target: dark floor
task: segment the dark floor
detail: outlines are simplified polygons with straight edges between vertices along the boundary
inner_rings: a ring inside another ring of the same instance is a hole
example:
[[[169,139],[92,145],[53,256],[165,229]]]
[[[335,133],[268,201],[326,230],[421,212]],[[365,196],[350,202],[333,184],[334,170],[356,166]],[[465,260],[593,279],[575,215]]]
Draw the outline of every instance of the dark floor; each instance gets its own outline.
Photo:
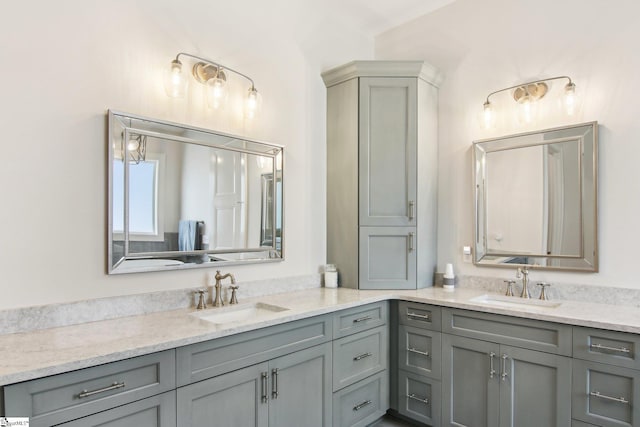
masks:
[[[377,421],[368,427],[413,427],[414,425],[398,419],[393,417],[389,415],[385,415],[382,419]]]

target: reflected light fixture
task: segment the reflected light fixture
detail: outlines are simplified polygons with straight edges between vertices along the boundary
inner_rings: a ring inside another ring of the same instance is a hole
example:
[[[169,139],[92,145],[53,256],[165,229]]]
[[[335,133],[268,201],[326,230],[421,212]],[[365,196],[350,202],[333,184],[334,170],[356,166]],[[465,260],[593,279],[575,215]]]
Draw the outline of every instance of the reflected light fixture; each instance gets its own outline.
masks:
[[[238,75],[249,81],[251,85],[244,97],[244,104],[245,116],[248,118],[254,118],[261,108],[261,96],[255,87],[254,81],[246,75],[235,70],[205,58],[194,55],[188,53],[180,52],[170,64],[169,68],[165,72],[164,83],[166,92],[169,97],[176,98],[185,96],[188,79],[182,69],[181,56],[188,57],[198,61],[193,65],[191,73],[194,79],[205,86],[208,106],[214,109],[224,109],[228,97],[227,82],[227,71]]]
[[[490,97],[501,92],[513,90],[513,98],[518,104],[518,118],[523,123],[530,123],[536,120],[537,101],[543,98],[549,90],[549,86],[546,82],[562,79],[568,80],[568,83],[564,86],[563,104],[565,111],[570,116],[575,114],[577,107],[576,87],[569,76],[560,76],[539,80],[513,86],[495,91],[488,95],[483,106],[482,122],[483,128],[489,129],[495,125],[496,113],[494,108],[490,101]]]
[[[134,164],[138,164],[146,160],[146,142],[147,138],[146,135],[133,134],[129,134],[129,139],[126,145],[127,157],[130,163]],[[123,159],[125,158],[125,152],[123,146]],[[124,146],[124,136],[123,138],[123,144]]]

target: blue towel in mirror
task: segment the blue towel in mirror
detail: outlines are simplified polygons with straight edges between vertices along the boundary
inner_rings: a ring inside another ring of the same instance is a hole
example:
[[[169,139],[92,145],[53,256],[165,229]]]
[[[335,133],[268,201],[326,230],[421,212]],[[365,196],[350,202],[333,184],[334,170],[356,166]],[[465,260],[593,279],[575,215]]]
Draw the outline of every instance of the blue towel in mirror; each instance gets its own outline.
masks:
[[[178,247],[179,251],[191,251],[195,250],[196,243],[196,239],[197,221],[193,220],[179,220],[178,241]]]

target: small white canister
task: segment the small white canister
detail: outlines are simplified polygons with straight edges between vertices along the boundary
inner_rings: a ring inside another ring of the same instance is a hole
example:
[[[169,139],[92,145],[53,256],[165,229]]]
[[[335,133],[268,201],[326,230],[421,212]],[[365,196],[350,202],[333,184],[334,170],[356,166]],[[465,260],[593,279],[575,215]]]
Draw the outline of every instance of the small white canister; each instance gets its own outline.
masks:
[[[338,288],[338,273],[334,264],[327,264],[324,269],[324,286],[327,288]]]
[[[453,291],[455,282],[455,277],[452,264],[448,263],[449,264],[446,264],[445,272],[443,276],[443,286],[444,290]]]

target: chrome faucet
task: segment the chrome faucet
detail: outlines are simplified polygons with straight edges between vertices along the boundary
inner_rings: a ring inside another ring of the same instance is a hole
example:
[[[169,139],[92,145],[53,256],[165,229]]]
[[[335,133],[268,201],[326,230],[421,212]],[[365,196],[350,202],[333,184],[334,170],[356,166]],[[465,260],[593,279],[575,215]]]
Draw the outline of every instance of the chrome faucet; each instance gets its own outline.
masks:
[[[218,269],[215,276],[216,283],[215,284],[215,297],[213,301],[213,307],[219,307],[224,305],[222,298],[222,294],[221,290],[222,286],[221,281],[222,280],[228,277],[230,277],[232,285],[236,283],[233,274],[229,273],[221,275]]]
[[[516,275],[516,278],[520,279],[521,277],[523,287],[522,292],[520,296],[522,298],[531,298],[531,296],[528,288],[529,278],[529,272],[526,266],[524,267],[518,267]]]

